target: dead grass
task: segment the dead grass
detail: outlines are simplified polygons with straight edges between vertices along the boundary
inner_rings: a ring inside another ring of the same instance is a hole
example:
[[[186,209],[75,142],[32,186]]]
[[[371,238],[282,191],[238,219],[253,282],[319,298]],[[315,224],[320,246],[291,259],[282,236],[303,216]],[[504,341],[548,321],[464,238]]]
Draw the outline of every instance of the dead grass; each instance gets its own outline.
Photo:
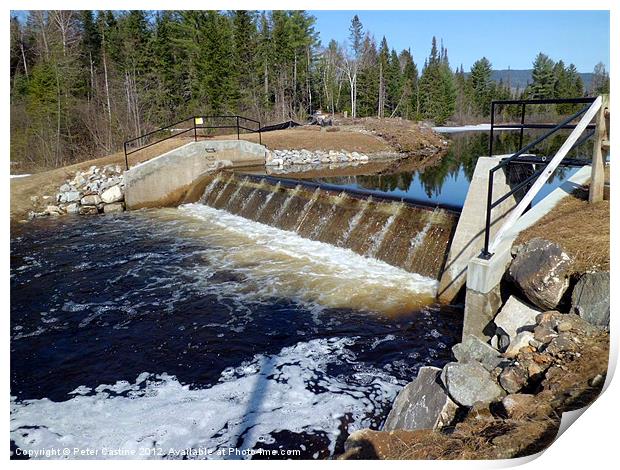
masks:
[[[393,152],[396,150],[379,137],[344,127],[332,128],[322,128],[318,126],[301,126],[293,128],[262,133],[262,143],[270,149],[305,149],[313,151],[318,150],[345,150],[350,152],[355,151],[365,153]],[[258,134],[244,134],[241,138],[253,142],[258,142]],[[232,136],[219,136],[217,138],[236,139],[236,134]],[[328,131],[330,129],[338,129]]]
[[[575,273],[582,273],[588,271],[605,271],[610,269],[610,209],[609,200],[593,204],[587,203],[587,191],[579,191],[562,200],[558,205],[537,224],[521,233],[515,244],[521,244],[538,237],[553,241],[561,245],[575,259],[574,268]]]

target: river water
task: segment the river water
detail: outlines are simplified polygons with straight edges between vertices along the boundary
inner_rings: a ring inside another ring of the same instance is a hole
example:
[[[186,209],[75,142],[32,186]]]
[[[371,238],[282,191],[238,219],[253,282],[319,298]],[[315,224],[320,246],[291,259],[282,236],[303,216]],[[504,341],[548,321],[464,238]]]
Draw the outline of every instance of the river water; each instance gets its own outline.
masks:
[[[400,388],[415,376],[421,365],[443,365],[450,357],[450,346],[459,340],[460,311],[432,304],[436,281],[336,247],[252,221],[204,205],[194,204],[174,209],[147,210],[114,215],[37,220],[11,233],[11,439],[14,458],[23,452],[66,448],[95,449],[103,459],[116,449],[125,457],[158,458],[248,458],[225,450],[236,447],[236,452],[260,449],[296,451],[294,458],[326,458],[343,451],[343,443],[350,432],[364,427],[379,428]]]

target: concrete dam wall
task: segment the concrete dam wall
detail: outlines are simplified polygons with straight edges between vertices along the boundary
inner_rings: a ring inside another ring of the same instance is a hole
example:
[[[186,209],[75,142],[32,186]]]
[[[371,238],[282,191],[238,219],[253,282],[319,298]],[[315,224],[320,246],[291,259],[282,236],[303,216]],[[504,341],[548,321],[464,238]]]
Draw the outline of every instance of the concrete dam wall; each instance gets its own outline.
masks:
[[[441,275],[452,234],[458,219],[458,214],[447,210],[421,207],[404,202],[383,200],[317,187],[287,184],[256,176],[223,171],[213,176],[199,202],[255,221],[289,231],[293,231],[303,237],[350,249],[361,255],[374,258],[403,269],[436,279]]]
[[[267,149],[261,145],[241,140],[215,141],[206,141],[192,142],[133,167],[125,172],[125,201],[128,209],[136,209],[146,207],[157,207],[172,206],[178,204],[184,200],[188,192],[195,188],[204,177],[218,168],[236,166],[264,165]]]

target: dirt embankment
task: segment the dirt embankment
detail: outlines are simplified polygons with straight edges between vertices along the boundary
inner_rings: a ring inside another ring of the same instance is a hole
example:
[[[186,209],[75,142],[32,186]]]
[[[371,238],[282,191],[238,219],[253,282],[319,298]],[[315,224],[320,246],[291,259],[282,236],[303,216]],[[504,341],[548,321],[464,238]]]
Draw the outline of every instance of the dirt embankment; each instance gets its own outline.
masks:
[[[609,271],[610,265],[610,205],[608,199],[591,205],[588,201],[588,191],[577,191],[562,200],[557,206],[538,223],[521,233],[514,245],[522,244],[534,238],[542,238],[559,243],[574,259],[574,271],[579,274],[588,271]]]

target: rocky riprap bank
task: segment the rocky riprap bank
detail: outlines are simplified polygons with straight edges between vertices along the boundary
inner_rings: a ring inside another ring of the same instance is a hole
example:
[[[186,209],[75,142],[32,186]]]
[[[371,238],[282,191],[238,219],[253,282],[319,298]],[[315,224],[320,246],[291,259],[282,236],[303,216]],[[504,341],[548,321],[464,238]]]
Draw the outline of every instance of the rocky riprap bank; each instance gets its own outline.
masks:
[[[125,211],[124,196],[125,189],[123,171],[119,165],[107,165],[103,167],[92,166],[86,171],[78,171],[73,179],[69,179],[61,186],[55,197],[56,203],[47,205],[44,211],[38,212],[31,211],[28,215],[30,219],[38,217],[53,216],[68,214],[93,215],[93,214],[121,212]],[[33,204],[38,204],[38,197],[34,196],[32,200]],[[48,196],[43,199],[51,198]]]
[[[452,349],[455,360],[441,368],[421,367],[417,377],[400,392],[381,431],[361,430],[354,433],[346,440],[344,458],[425,459],[487,459],[510,458],[532,454],[543,450],[556,436],[562,412],[580,408],[590,403],[600,392],[606,377],[609,348],[609,272],[599,272],[576,275],[571,272],[572,259],[558,244],[542,239],[533,239],[513,251],[514,257],[498,290],[498,313],[486,329],[491,338],[468,335]]]
[[[359,162],[369,162],[369,156],[358,152],[349,152],[344,150],[338,151],[333,150],[327,151],[311,151],[304,149],[299,150],[273,150],[267,153],[266,160],[266,165],[271,166],[303,165],[314,164],[346,163]]]

